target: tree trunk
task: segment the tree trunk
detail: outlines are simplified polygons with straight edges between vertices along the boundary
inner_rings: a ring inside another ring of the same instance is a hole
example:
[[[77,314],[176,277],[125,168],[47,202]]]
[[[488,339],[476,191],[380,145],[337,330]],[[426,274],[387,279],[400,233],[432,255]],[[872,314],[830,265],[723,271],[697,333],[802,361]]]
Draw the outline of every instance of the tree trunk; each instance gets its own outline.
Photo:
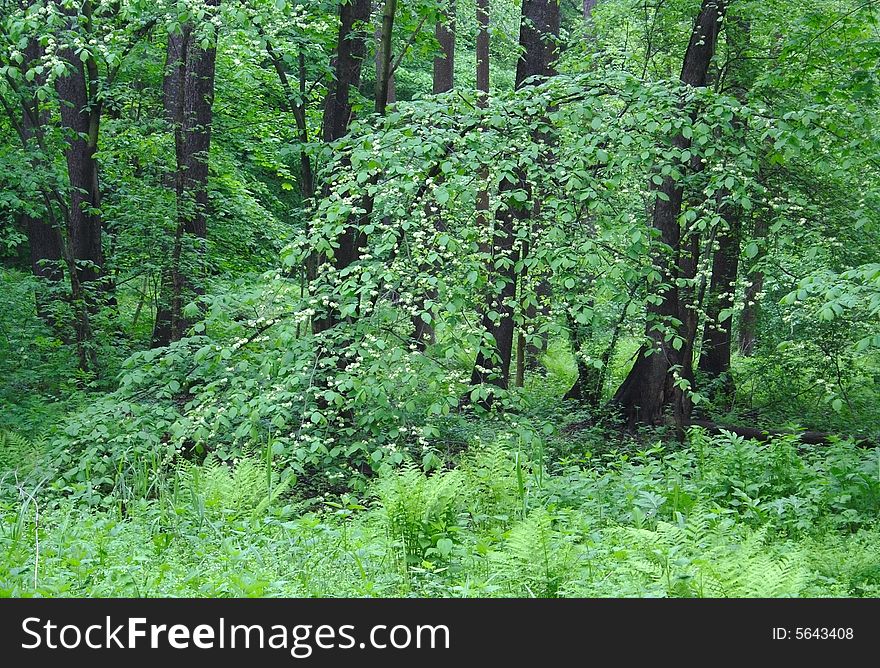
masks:
[[[597,3],[597,0],[583,0],[582,9],[582,15],[585,20],[591,20],[592,16],[592,12]]]
[[[435,35],[440,47],[440,54],[435,57],[433,63],[433,93],[438,94],[452,90],[454,83],[454,60],[456,36],[455,28],[456,22],[456,5],[455,0],[448,0],[448,4],[443,13],[443,19],[436,24]]]
[[[490,88],[489,74],[490,56],[489,11],[490,7],[489,0],[477,0],[476,9],[476,14],[478,26],[478,32],[476,42],[476,87],[478,94],[478,106],[485,107],[488,103],[488,96]]]
[[[323,120],[323,134],[325,142],[332,142],[344,136],[347,132],[352,113],[350,91],[359,88],[362,64],[366,51],[366,35],[363,27],[370,21],[370,0],[351,0],[340,6],[340,23],[338,43],[333,65],[335,76],[334,81],[331,85],[326,99]]]
[[[732,205],[725,205],[721,211],[727,227],[718,235],[718,246],[713,256],[710,286],[705,318],[699,369],[711,378],[717,378],[729,372],[731,360],[732,317],[729,312],[733,305],[737,278],[740,247],[739,232],[739,211]],[[728,381],[727,390],[733,389]]]
[[[207,226],[209,158],[211,140],[216,60],[216,45],[203,49],[194,26],[185,24],[179,33],[169,35],[166,76],[163,85],[166,118],[174,127],[176,160],[175,189],[177,208],[177,223],[172,252],[170,272],[170,301],[158,311],[153,336],[153,345],[164,345],[182,338],[193,323],[193,319],[184,315],[184,307],[188,301],[204,293],[204,269]],[[208,7],[218,7],[221,0],[207,0]],[[167,283],[162,290],[168,293]]]
[[[27,237],[33,276],[56,283],[63,279],[64,274],[61,264],[63,256],[61,230],[57,229],[47,222],[48,212],[45,216],[35,217],[28,214],[21,214],[21,223]],[[48,120],[48,114],[40,105],[36,95],[28,95],[22,102],[22,140],[27,150],[33,144],[40,144],[44,126]],[[29,68],[31,64],[39,61],[43,54],[43,50],[38,40],[31,38],[24,52],[25,58],[25,67]],[[37,314],[49,324],[54,324],[48,316],[47,301],[43,294],[42,288],[38,287],[36,298]],[[45,84],[45,75],[38,74],[35,80],[38,86]],[[34,164],[35,168],[39,169],[38,165]]]
[[[577,376],[574,383],[564,396],[564,400],[573,400],[585,404],[590,407],[597,407],[601,399],[602,389],[602,371],[591,365],[587,365],[581,353],[581,349],[584,343],[591,338],[591,327],[578,324],[570,313],[566,313],[566,318],[577,369]]]
[[[478,30],[476,41],[476,77],[477,105],[480,109],[488,107],[490,86],[490,50],[489,21],[489,0],[477,0],[476,11]],[[489,207],[489,199],[488,192],[484,187],[477,192],[475,207],[477,213],[476,222],[478,229],[483,230],[488,227],[487,214]],[[481,170],[480,182],[484,183],[488,178],[488,171],[485,167]],[[481,241],[480,248],[481,252],[489,252]]]
[[[181,158],[184,152],[183,127],[183,99],[185,87],[187,55],[192,29],[191,24],[184,24],[179,32],[169,33],[166,54],[165,73],[163,79],[163,104],[166,121],[174,137],[176,166],[170,186],[178,199],[182,185],[180,174],[182,167]],[[156,315],[151,342],[152,347],[168,346],[172,339],[172,305],[174,298],[174,275],[176,271],[172,265],[179,261],[180,243],[176,229],[172,252],[172,263],[163,268]],[[181,225],[178,212],[177,229]]]
[[[363,60],[366,54],[366,37],[365,26],[369,23],[371,5],[370,0],[353,0],[340,6],[340,24],[336,54],[333,64],[335,75],[325,102],[323,135],[326,142],[332,142],[346,135],[352,114],[350,93],[359,87]],[[339,240],[339,246],[334,252],[333,263],[338,270],[346,268],[358,258],[365,239],[357,225],[372,214],[372,201],[364,201],[365,212],[357,220],[349,221]],[[338,320],[332,310],[328,310],[324,315],[313,319],[313,332],[317,334],[332,328]]]
[[[524,167],[518,167],[515,180],[504,178],[499,187],[499,196],[508,203],[496,212],[494,233],[491,242],[490,285],[493,293],[489,295],[481,319],[481,328],[485,333],[477,355],[471,378],[471,385],[489,383],[501,389],[508,388],[514,333],[514,316],[516,307],[517,277],[515,267],[518,254],[515,244],[516,221],[528,218],[530,210],[523,204],[514,204],[509,194],[516,190],[529,190]],[[523,0],[519,43],[523,52],[517,64],[515,85],[517,89],[534,78],[543,79],[556,73],[553,67],[560,24],[559,5],[555,0]],[[486,406],[493,401],[490,394],[480,402]],[[500,291],[493,288],[500,283]]]
[[[391,68],[392,56],[392,45],[393,29],[397,4],[396,0],[385,0],[381,28],[380,38],[377,50],[377,69],[375,103],[375,109],[378,114],[384,116],[389,102],[389,96],[392,74]]]
[[[299,156],[300,160],[300,190],[302,199],[310,204],[315,194],[315,185],[313,169],[310,158],[305,147],[309,140],[306,112],[306,80],[305,55],[301,48],[298,55],[298,96],[294,94],[283,58],[275,49],[271,42],[267,41],[266,49],[280,82],[284,96],[282,104],[282,108],[293,115],[296,124],[300,146]]]
[[[55,81],[60,103],[61,126],[67,137],[66,159],[70,192],[68,215],[68,232],[71,251],[81,283],[96,285],[103,273],[104,263],[102,244],[102,223],[99,210],[101,203],[98,176],[98,167],[95,157],[99,132],[100,106],[90,95],[90,90],[97,86],[97,80],[89,81],[84,63],[73,49],[63,49],[58,56],[68,64],[68,73]]]
[[[690,406],[686,391],[679,386],[693,378],[693,342],[696,330],[692,305],[682,298],[677,283],[677,279],[692,277],[695,259],[695,245],[690,238],[688,247],[682,246],[679,218],[682,208],[683,188],[675,179],[668,175],[657,188],[659,194],[655,200],[652,225],[658,231],[663,248],[656,256],[655,265],[661,276],[663,283],[658,304],[648,304],[646,334],[649,342],[642,347],[631,370],[615,394],[613,401],[622,408],[631,426],[638,422],[654,425],[660,422],[665,406],[672,403],[677,425],[683,424],[689,416]],[[725,7],[721,0],[703,0],[685,55],[680,79],[685,85],[705,87]],[[687,149],[691,142],[680,134],[671,141],[676,148]],[[665,330],[670,321],[678,321],[673,337],[668,340]],[[680,165],[683,172],[688,165]]]
[[[444,11],[444,18],[436,24],[435,35],[441,49],[441,54],[435,57],[433,63],[433,94],[440,94],[452,90],[454,85],[454,56],[456,36],[455,29],[455,0],[450,0]],[[413,338],[418,350],[423,350],[435,340],[433,321],[427,323],[420,315],[426,311],[425,302],[435,302],[438,293],[436,287],[430,287],[412,319],[414,333]],[[426,218],[434,220],[435,231],[440,232],[445,231],[445,225],[439,214],[432,211],[432,204],[426,201],[425,208]],[[432,270],[431,266],[423,265],[420,269],[423,273]],[[437,184],[441,183],[443,179],[442,174],[437,176]]]

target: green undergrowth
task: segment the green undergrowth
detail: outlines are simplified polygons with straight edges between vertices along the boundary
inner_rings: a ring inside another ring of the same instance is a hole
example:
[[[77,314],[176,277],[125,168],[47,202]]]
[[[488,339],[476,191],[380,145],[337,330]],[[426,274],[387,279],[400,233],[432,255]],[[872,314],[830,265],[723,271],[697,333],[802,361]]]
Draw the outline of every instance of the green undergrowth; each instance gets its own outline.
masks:
[[[195,596],[644,597],[880,596],[880,549],[878,451],[843,442],[806,449],[788,436],[762,445],[727,434],[715,437],[693,430],[685,447],[673,448],[658,442],[650,447],[583,455],[577,464],[548,466],[534,441],[526,448],[515,433],[497,433],[492,441],[472,442],[454,466],[429,473],[410,463],[372,479],[364,494],[301,498],[302,481],[263,456],[242,456],[230,464],[210,456],[201,464],[178,460],[163,485],[140,497],[120,488],[98,505],[89,505],[87,495],[60,494],[39,478],[38,448],[23,438],[4,433],[4,451],[13,452],[19,470],[4,473],[0,511],[0,595],[9,596]]]

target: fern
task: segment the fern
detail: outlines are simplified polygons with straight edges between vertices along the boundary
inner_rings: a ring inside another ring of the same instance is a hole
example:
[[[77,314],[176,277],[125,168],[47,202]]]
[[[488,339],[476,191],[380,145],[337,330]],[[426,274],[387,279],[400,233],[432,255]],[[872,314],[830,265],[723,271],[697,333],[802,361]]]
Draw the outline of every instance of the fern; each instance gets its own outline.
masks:
[[[0,430],[0,471],[16,471],[20,473],[25,473],[33,469],[39,459],[44,447],[44,442],[40,440],[33,441],[11,431]]]
[[[517,495],[517,483],[514,462],[508,449],[500,442],[494,442],[469,453],[462,463],[460,468],[464,476],[468,495],[467,501],[470,512],[477,524],[485,526],[497,522],[506,525],[511,519],[511,509],[516,508],[518,504]]]
[[[234,461],[231,465],[210,456],[200,465],[184,460],[177,462],[178,484],[189,491],[196,508],[214,515],[222,515],[237,518],[245,516],[256,517],[260,515],[296,481],[295,476],[288,477],[279,484],[275,482],[275,475],[267,481],[266,463],[254,456],[245,456]]]
[[[465,485],[462,473],[458,471],[444,471],[428,476],[415,466],[410,464],[383,477],[376,486],[376,493],[383,509],[389,535],[394,546],[402,551],[403,563],[409,566],[417,564],[429,557],[447,558],[454,538],[459,529],[458,520],[464,498]]]
[[[633,556],[628,563],[650,589],[659,585],[667,596],[727,597],[778,597],[799,595],[808,580],[808,573],[802,553],[788,546],[784,554],[773,554],[767,546],[766,527],[740,534],[730,521],[721,521],[703,506],[697,506],[687,520],[676,524],[660,521],[655,530],[628,528],[610,530],[609,535],[616,534],[630,545]]]
[[[546,598],[551,598],[559,596],[565,584],[575,573],[576,557],[571,536],[557,530],[554,524],[556,520],[548,509],[542,507],[534,510],[523,520],[514,525],[508,533],[502,548],[492,553],[492,560],[512,595]]]

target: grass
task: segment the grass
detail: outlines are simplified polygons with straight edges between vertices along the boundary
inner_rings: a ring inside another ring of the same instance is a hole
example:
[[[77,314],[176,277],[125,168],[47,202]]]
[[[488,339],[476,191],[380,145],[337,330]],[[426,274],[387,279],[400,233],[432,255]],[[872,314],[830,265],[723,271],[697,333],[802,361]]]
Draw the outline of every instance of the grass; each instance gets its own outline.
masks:
[[[264,459],[246,456],[230,466],[209,458],[202,466],[181,462],[156,496],[98,507],[6,476],[0,516],[0,594],[7,596],[541,596],[880,596],[880,527],[875,516],[880,499],[876,452],[844,443],[799,453],[790,438],[763,445],[728,436],[710,438],[696,431],[685,448],[668,450],[660,444],[639,452],[610,451],[585,465],[543,470],[541,463],[511,450],[512,434],[500,434],[492,445],[473,446],[454,469],[428,474],[407,466],[376,479],[363,497],[296,499],[296,480],[267,469]]]

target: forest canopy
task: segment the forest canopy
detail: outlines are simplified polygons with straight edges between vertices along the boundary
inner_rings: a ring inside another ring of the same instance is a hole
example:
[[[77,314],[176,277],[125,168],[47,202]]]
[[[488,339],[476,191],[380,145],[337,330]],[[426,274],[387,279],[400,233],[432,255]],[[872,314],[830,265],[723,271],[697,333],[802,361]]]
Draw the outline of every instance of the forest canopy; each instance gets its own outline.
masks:
[[[0,0],[0,592],[6,595],[396,595],[675,596],[880,595],[878,438],[880,434],[880,3],[867,0],[341,0]],[[51,547],[38,566],[34,539]],[[143,561],[167,560],[160,576]],[[658,546],[681,557],[657,561]],[[125,562],[141,575],[113,574]]]

